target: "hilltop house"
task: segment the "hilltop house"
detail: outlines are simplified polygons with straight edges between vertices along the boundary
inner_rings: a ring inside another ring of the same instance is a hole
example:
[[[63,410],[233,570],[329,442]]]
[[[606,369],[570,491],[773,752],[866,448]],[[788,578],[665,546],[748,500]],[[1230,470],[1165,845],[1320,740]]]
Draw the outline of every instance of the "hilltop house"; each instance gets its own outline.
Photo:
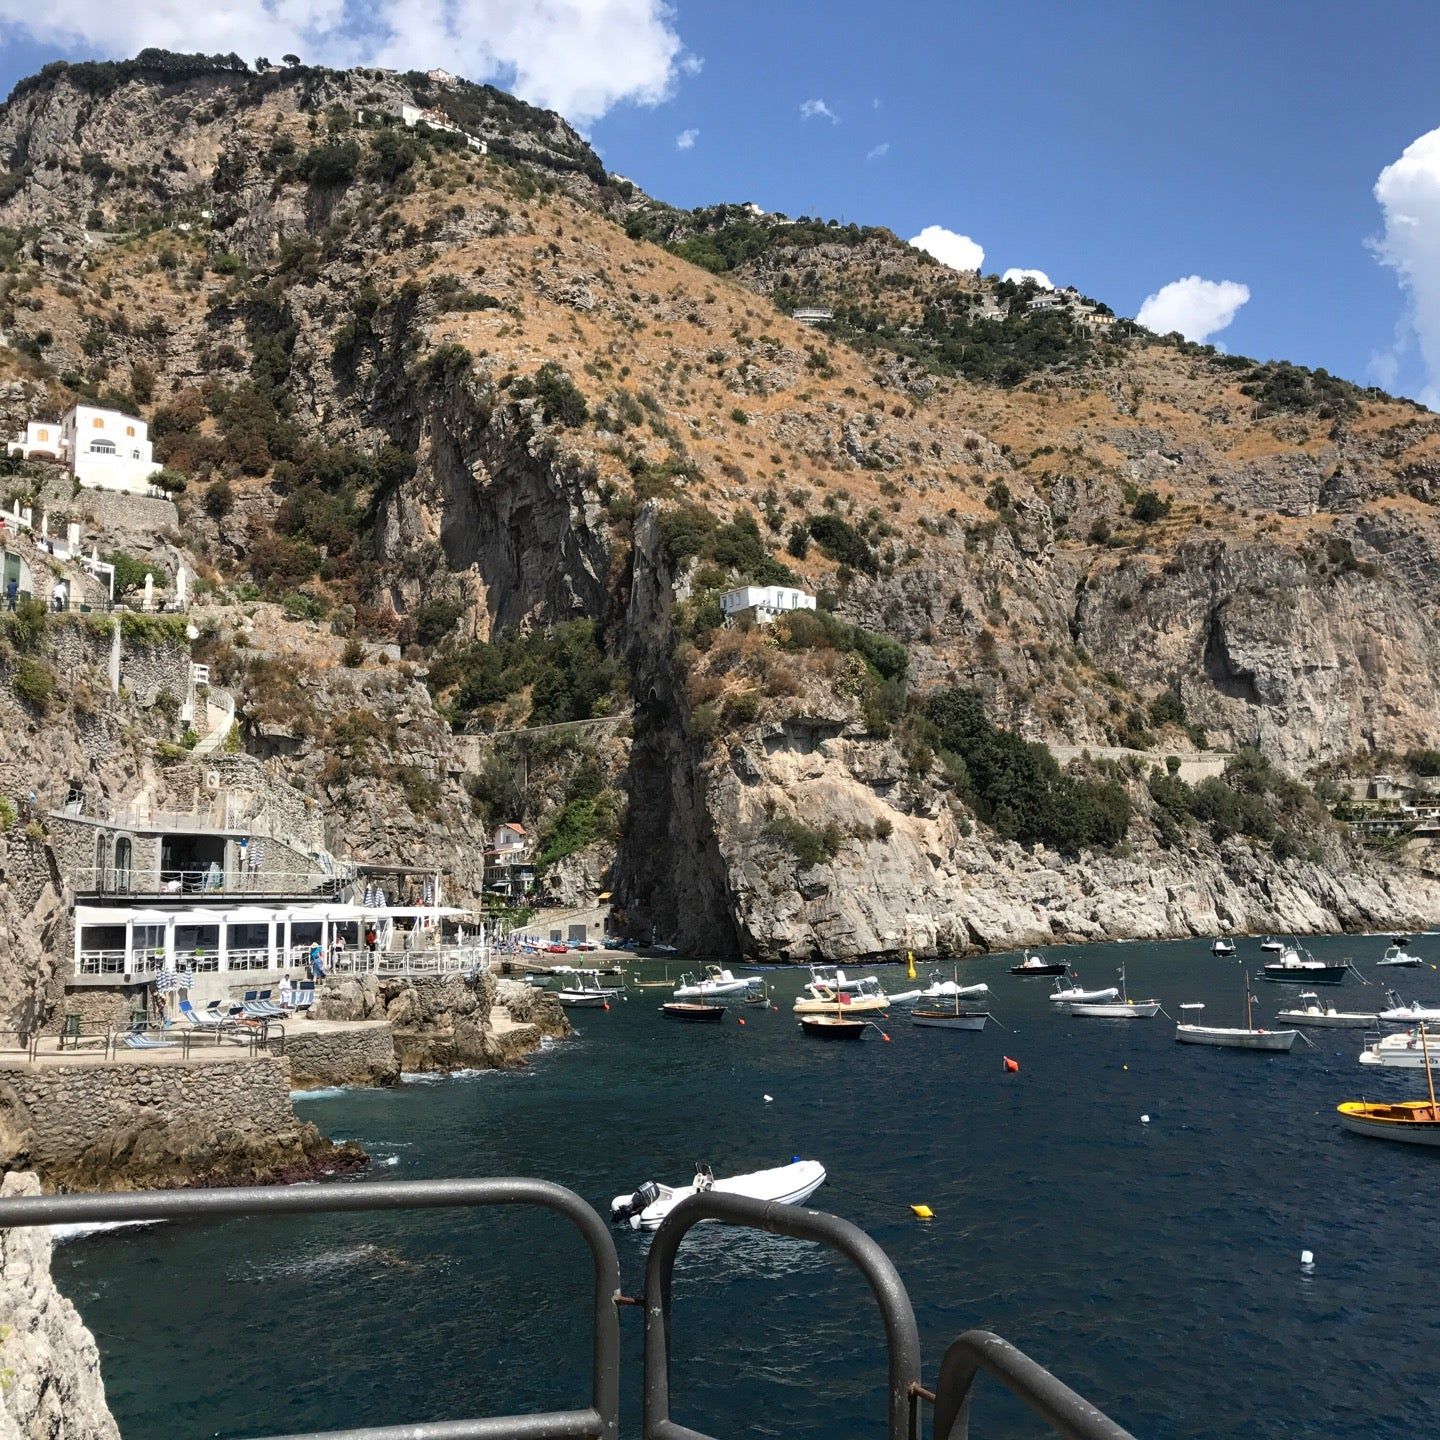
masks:
[[[151,478],[164,467],[155,461],[146,423],[131,414],[81,404],[73,407],[57,422],[31,420],[23,433],[7,444],[7,454],[25,459],[45,458],[65,463],[82,487],[146,495],[152,492]]]
[[[728,622],[748,619],[757,624],[770,624],[781,615],[790,611],[816,609],[816,597],[793,587],[773,586],[745,586],[726,592],[721,598],[722,608]]]

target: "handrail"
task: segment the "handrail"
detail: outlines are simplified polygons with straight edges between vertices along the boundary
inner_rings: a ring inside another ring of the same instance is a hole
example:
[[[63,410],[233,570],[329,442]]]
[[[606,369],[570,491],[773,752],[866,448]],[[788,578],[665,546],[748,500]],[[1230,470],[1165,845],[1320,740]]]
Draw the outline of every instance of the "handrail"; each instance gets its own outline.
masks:
[[[913,1306],[893,1262],[873,1238],[850,1222],[827,1213],[708,1190],[681,1201],[661,1223],[651,1247],[646,1267],[644,1321],[645,1386],[643,1440],[707,1440],[702,1434],[671,1421],[669,1376],[671,1285],[677,1250],[688,1231],[702,1220],[717,1220],[827,1245],[856,1265],[870,1286],[885,1325],[889,1360],[888,1434],[891,1440],[912,1440],[914,1407],[921,1380],[920,1344]]]
[[[556,1183],[526,1178],[500,1178],[383,1182],[363,1185],[309,1186],[165,1190],[126,1194],[0,1198],[0,1228],[117,1220],[205,1219],[225,1216],[306,1214],[524,1204],[550,1209],[570,1221],[586,1241],[593,1263],[591,1407],[587,1409],[323,1432],[325,1440],[525,1440],[618,1440],[619,1380],[619,1259],[608,1227],[581,1197]],[[322,1440],[318,1435],[276,1437],[280,1440]]]
[[[976,1376],[984,1370],[1068,1440],[1135,1440],[1131,1434],[1023,1352],[993,1332],[973,1330],[961,1334],[947,1349],[941,1363],[935,1398],[934,1440],[968,1440],[970,1402]]]

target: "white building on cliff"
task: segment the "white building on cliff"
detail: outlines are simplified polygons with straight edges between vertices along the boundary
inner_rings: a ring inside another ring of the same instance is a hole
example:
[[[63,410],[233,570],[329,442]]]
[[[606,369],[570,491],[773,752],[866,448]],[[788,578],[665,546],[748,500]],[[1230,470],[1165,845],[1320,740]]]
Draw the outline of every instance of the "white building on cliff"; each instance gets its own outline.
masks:
[[[752,586],[738,587],[723,594],[721,598],[722,608],[728,622],[747,617],[758,624],[769,624],[781,615],[794,610],[816,610],[816,597],[799,589],[782,586]]]
[[[58,422],[30,421],[24,433],[7,444],[7,454],[27,459],[46,458],[64,462],[83,487],[148,495],[152,489],[151,478],[164,467],[154,460],[146,422],[122,412],[85,405],[75,405]]]

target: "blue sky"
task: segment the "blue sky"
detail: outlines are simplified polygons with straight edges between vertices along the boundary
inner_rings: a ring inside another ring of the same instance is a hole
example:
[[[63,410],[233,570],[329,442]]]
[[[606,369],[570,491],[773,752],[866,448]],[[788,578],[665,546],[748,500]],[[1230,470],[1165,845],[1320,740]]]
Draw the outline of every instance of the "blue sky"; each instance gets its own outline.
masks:
[[[1191,275],[1246,285],[1250,298],[1212,338],[1233,351],[1297,361],[1433,399],[1440,380],[1440,149],[1396,188],[1393,253],[1412,285],[1408,293],[1365,243],[1385,233],[1386,216],[1372,193],[1381,170],[1439,124],[1440,8],[1407,0],[1310,0],[1306,5],[1085,3],[804,0],[472,0],[460,9],[437,0],[334,0],[346,17],[337,30],[296,32],[284,15],[319,11],[291,0],[222,0],[188,15],[81,0],[55,0],[36,22],[25,0],[0,0],[0,87],[59,55],[132,53],[143,44],[277,54],[292,46],[308,59],[437,64],[514,87],[579,119],[610,165],[673,204],[750,199],[767,208],[888,225],[904,238],[937,224],[983,245],[986,271],[1032,265],[1133,315],[1159,287]],[[801,104],[818,99],[834,114],[802,119]],[[675,143],[684,130],[697,132],[689,149]]]

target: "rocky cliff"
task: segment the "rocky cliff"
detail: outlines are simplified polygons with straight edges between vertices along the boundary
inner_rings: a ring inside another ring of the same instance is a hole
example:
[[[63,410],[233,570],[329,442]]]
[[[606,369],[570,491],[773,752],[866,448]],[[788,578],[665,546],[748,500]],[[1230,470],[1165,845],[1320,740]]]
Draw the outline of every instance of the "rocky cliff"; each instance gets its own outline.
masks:
[[[1434,747],[1440,422],[1419,408],[1318,372],[1237,357],[1078,314],[1031,315],[1026,289],[949,271],[882,231],[719,208],[687,214],[658,207],[606,170],[565,123],[486,89],[373,71],[265,73],[154,55],[117,66],[50,66],[0,109],[0,420],[9,426],[82,397],[115,399],[151,419],[181,518],[170,544],[201,577],[200,646],[238,696],[244,746],[344,820],[341,830],[376,858],[441,858],[473,892],[487,825],[521,817],[552,864],[578,853],[635,925],[722,954],[806,955],[1015,942],[1034,935],[1153,934],[1226,926],[1315,928],[1426,914],[1433,902],[1427,854],[1361,854],[1323,816],[1269,795],[1270,821],[1242,798],[1151,791],[1170,754],[1251,751],[1306,784]],[[980,693],[996,725],[1062,753],[1117,745],[1141,758],[1124,776],[1078,771],[1122,791],[1134,829],[1087,844],[1026,840],[924,730],[925,697],[960,687]],[[819,597],[826,633],[713,642],[727,584],[791,578]],[[482,750],[459,735],[620,716],[604,744]],[[488,148],[397,117],[410,104],[442,114]],[[827,842],[799,866],[787,814]],[[811,330],[789,314],[804,302],[830,305],[834,323]]]
[[[5,1440],[119,1440],[119,1432],[107,1406],[95,1342],[72,1303],[59,1294],[51,1276],[51,1237],[48,1227],[0,1231],[0,1362],[6,1382],[0,1386],[0,1436]],[[35,1175],[15,1171],[0,1180],[0,1198],[40,1194],[40,1187]]]

